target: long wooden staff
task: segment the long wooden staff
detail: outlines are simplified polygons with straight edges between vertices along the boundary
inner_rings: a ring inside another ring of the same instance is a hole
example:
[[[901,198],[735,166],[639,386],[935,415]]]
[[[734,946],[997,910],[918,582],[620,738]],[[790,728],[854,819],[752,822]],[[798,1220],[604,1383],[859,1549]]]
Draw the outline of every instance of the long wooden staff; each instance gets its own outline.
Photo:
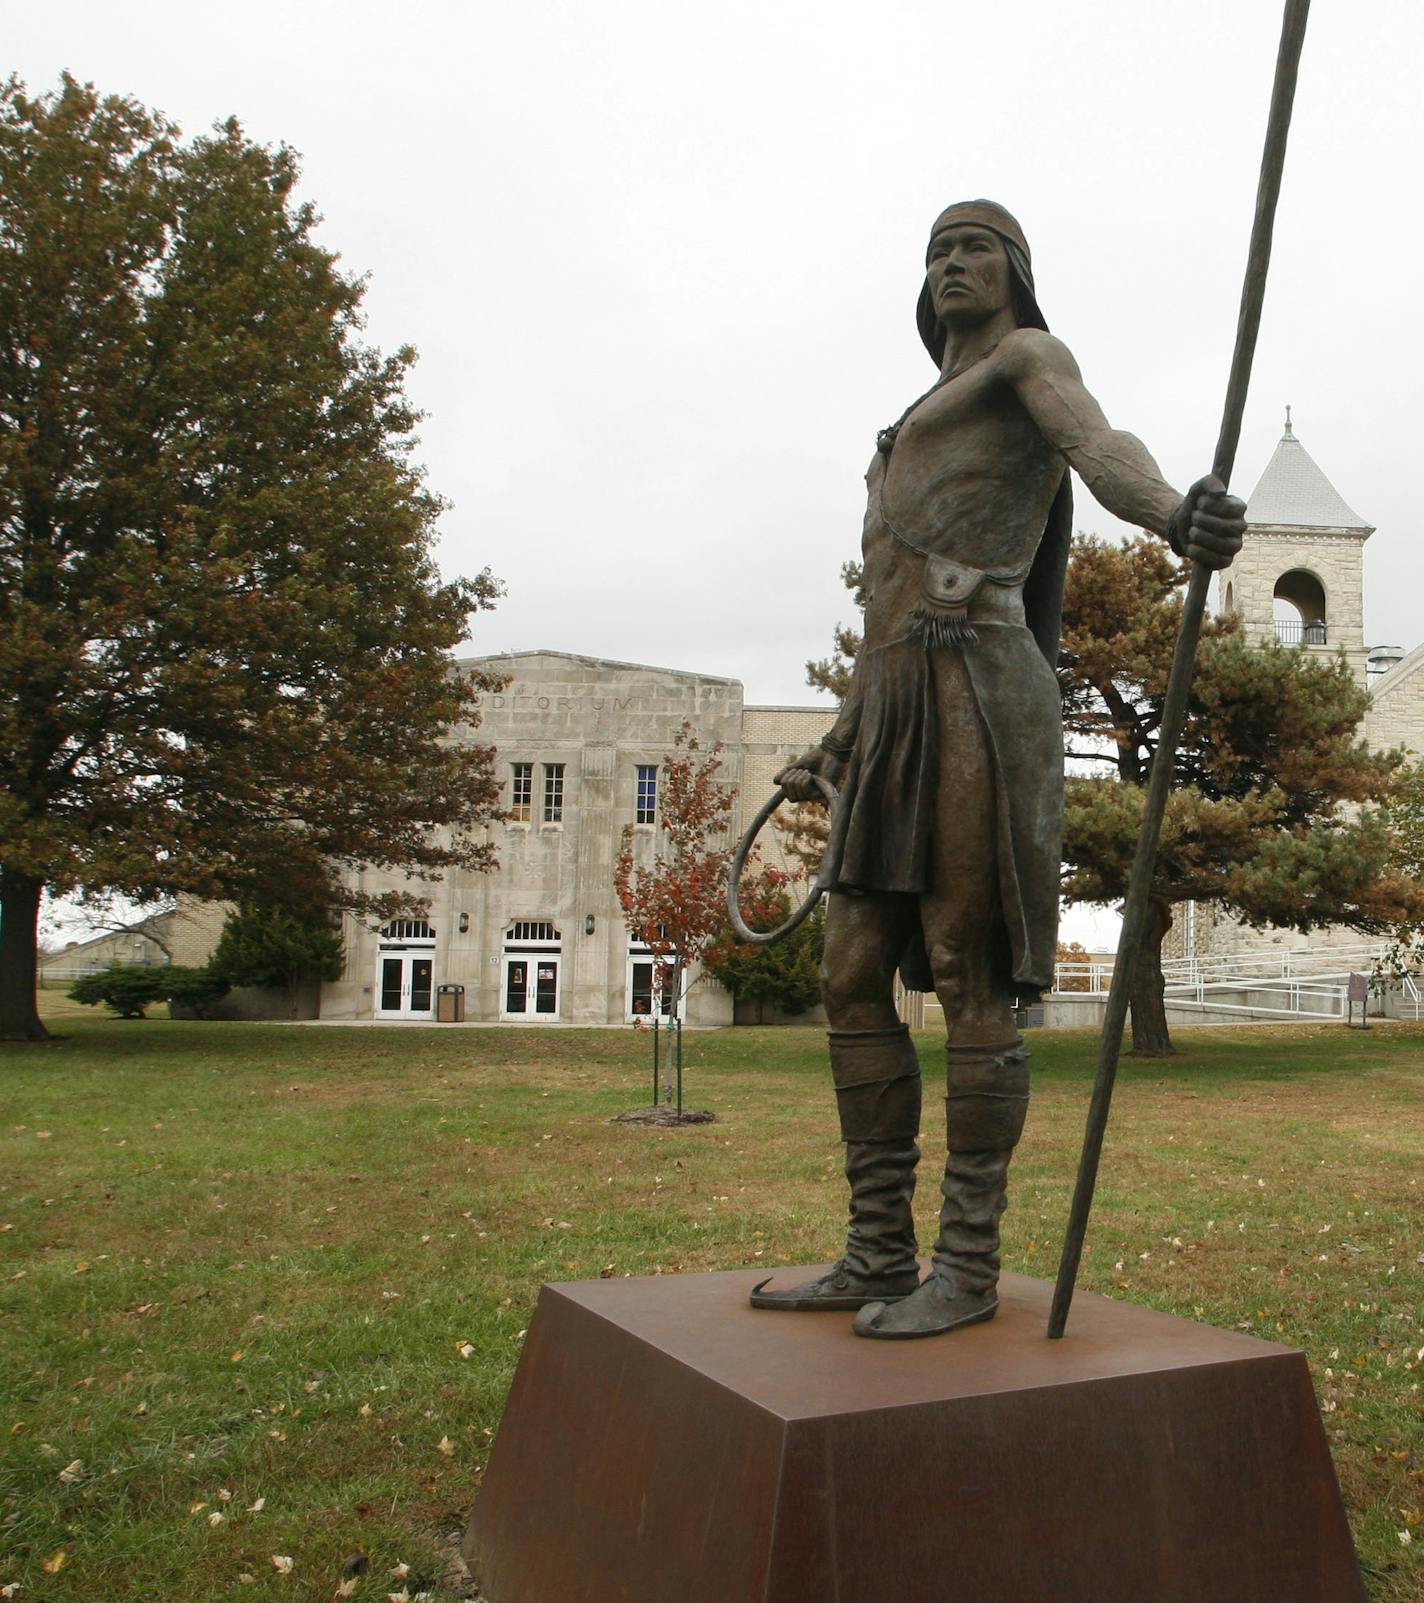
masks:
[[[1083,1148],[1049,1321],[1048,1336],[1057,1340],[1064,1332],[1081,1258],[1121,1047],[1134,971],[1143,941],[1160,832],[1191,681],[1211,570],[1194,561],[1171,668],[1125,907],[1117,957],[1107,1003]],[[1213,471],[1223,488],[1230,484],[1258,332],[1271,249],[1273,229],[1309,0],[1287,0],[1277,62],[1233,358]]]

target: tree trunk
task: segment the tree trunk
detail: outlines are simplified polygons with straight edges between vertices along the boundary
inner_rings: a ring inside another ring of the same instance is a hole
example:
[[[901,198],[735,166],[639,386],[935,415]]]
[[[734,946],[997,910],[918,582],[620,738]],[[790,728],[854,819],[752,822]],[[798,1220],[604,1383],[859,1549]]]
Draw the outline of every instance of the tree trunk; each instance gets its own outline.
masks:
[[[37,973],[37,931],[42,881],[5,867],[0,867],[0,1039],[11,1041],[32,1041],[48,1039],[48,1032],[38,1017],[36,989]]]
[[[1154,897],[1149,900],[1146,930],[1134,973],[1131,996],[1132,1055],[1139,1057],[1165,1057],[1176,1055],[1167,1027],[1161,954],[1162,944],[1173,923],[1170,903]]]

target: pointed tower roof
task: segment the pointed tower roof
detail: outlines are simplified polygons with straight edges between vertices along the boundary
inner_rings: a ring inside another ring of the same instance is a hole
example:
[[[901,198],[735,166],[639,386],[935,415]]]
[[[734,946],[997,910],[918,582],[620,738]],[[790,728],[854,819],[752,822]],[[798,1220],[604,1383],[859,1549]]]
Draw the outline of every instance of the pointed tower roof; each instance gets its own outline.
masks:
[[[1284,433],[1248,502],[1248,526],[1261,526],[1333,529],[1370,533],[1374,528],[1350,508],[1294,434],[1287,406]]]

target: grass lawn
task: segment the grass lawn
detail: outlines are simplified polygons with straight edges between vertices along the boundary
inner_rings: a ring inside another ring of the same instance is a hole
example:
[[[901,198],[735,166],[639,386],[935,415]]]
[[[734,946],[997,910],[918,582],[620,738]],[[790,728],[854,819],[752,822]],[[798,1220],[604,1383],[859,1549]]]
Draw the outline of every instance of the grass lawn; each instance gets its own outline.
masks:
[[[689,1105],[714,1107],[719,1123],[668,1131],[604,1123],[647,1097],[647,1039],[629,1032],[344,1028],[106,1020],[59,1003],[63,1041],[0,1051],[0,1595],[91,1603],[334,1598],[349,1558],[369,1565],[344,1595],[379,1601],[400,1590],[451,1600],[450,1544],[475,1491],[540,1281],[824,1261],[839,1252],[844,1200],[822,1035],[810,1029],[738,1030],[687,1037]],[[1178,1031],[1179,1059],[1122,1069],[1081,1284],[1096,1290],[1306,1349],[1373,1599],[1424,1600],[1424,1027]],[[1081,1131],[1094,1047],[1086,1032],[1034,1032],[1035,1096],[1004,1225],[1006,1266],[1052,1278]],[[939,1075],[937,1040],[922,1036],[929,1107]],[[926,1237],[938,1194],[927,1179],[920,1198]]]

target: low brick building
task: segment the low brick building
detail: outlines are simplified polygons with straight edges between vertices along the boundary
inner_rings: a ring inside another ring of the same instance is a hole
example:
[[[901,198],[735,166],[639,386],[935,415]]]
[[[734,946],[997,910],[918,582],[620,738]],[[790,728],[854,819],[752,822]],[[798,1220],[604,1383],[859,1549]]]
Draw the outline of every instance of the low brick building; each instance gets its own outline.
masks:
[[[172,909],[115,930],[106,931],[84,941],[70,941],[61,949],[45,954],[39,961],[40,985],[50,987],[66,984],[115,964],[145,967],[174,965],[198,967],[206,963],[216,945],[225,914],[223,906],[184,898]]]

